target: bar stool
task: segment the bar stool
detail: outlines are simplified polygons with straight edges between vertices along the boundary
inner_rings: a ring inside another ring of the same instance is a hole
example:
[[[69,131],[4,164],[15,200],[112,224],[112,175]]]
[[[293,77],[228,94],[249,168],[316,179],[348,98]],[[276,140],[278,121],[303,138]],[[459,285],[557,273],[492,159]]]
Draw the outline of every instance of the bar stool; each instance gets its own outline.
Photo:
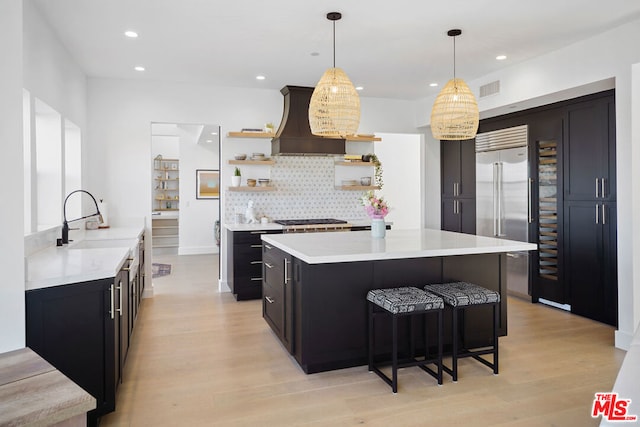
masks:
[[[370,290],[367,295],[369,309],[368,314],[369,347],[368,356],[368,370],[374,372],[384,380],[392,389],[393,393],[397,393],[398,379],[397,370],[403,367],[417,366],[437,379],[439,385],[441,385],[443,376],[442,353],[442,314],[444,307],[444,302],[442,298],[430,292],[424,291],[415,287],[399,287],[395,288]],[[410,354],[408,358],[398,360],[398,317],[409,317],[411,322],[415,315],[424,315],[425,321],[425,345],[424,358],[417,359],[414,354],[413,335],[412,327],[410,329]],[[391,316],[392,322],[392,352],[391,359],[392,375],[391,379],[379,369],[374,362],[375,343],[374,319],[382,315]],[[437,353],[435,357],[429,357],[429,352],[426,313],[436,313],[438,338]],[[430,364],[436,364],[437,372],[428,366]]]
[[[497,308],[500,302],[500,294],[475,284],[464,282],[454,282],[441,284],[426,285],[424,289],[442,297],[445,303],[452,308],[452,367],[443,366],[444,370],[452,376],[453,382],[457,381],[458,375],[458,358],[471,357],[492,369],[496,376],[498,372],[498,336],[499,314]],[[493,345],[475,349],[459,348],[459,334],[464,335],[464,322],[459,332],[458,320],[459,313],[472,306],[486,306],[491,304],[493,311]],[[479,356],[493,354],[493,363]]]

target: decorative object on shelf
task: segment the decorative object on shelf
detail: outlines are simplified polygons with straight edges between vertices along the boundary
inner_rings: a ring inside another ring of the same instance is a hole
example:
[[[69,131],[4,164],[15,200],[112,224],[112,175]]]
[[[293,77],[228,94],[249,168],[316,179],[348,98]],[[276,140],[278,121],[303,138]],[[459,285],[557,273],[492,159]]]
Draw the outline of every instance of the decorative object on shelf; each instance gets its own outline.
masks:
[[[389,207],[386,201],[383,197],[377,197],[373,191],[368,191],[361,198],[361,202],[364,207],[367,214],[371,219],[371,234],[373,238],[384,238],[386,234],[386,225],[384,219],[388,213]]]
[[[459,29],[452,29],[447,32],[447,35],[453,38],[454,56],[453,78],[449,81],[438,95],[434,103],[431,114],[431,128],[433,137],[438,140],[462,140],[473,139],[477,132],[479,121],[479,112],[477,102],[473,94],[463,79],[456,78],[455,59],[455,37],[463,32]]]
[[[371,177],[361,177],[360,180],[360,184],[363,186],[367,186],[371,185]]]
[[[376,154],[372,153],[362,155],[362,160],[366,162],[370,162],[374,165],[375,169],[374,176],[374,183],[380,190],[383,186],[383,179],[382,174],[383,172],[382,165]]]
[[[235,167],[234,174],[231,178],[232,186],[237,187],[239,187],[241,183],[241,172],[239,168],[237,167]]]
[[[333,67],[326,71],[318,82],[312,94],[308,110],[310,128],[312,134],[325,137],[338,138],[343,138],[357,133],[360,120],[360,102],[358,94],[345,72],[335,66],[335,21],[340,20],[342,16],[340,12],[331,12],[327,14],[327,19],[333,22]]]
[[[256,185],[256,179],[247,179],[247,186],[251,187],[255,187]]]
[[[245,160],[247,157],[247,155],[243,153],[239,154],[235,154],[234,157],[235,160]]]
[[[247,207],[245,213],[245,220],[247,224],[252,224],[257,223],[259,222],[257,218],[256,219],[255,211],[254,206],[253,208],[254,202],[250,199],[247,204]]]
[[[220,195],[220,175],[219,170],[212,170],[196,169],[196,199],[218,199]]]
[[[273,123],[269,122],[264,125],[264,132],[267,133],[275,133],[275,128]]]

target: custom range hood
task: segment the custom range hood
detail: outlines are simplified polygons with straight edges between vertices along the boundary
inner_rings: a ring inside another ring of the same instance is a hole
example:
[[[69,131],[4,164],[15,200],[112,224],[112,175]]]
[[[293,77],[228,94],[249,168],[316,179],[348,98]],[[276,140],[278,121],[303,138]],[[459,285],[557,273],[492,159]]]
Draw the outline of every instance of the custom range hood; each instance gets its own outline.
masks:
[[[316,136],[311,133],[308,116],[308,108],[314,87],[286,86],[280,90],[284,97],[284,107],[282,120],[275,136],[272,140],[272,155],[324,155],[345,154],[345,139],[328,138]]]

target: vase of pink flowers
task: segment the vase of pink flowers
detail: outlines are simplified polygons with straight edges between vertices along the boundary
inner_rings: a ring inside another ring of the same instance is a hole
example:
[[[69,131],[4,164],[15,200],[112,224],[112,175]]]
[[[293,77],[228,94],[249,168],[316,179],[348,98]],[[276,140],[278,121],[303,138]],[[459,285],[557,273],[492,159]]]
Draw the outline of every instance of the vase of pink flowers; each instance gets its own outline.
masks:
[[[367,214],[371,219],[371,234],[373,238],[384,238],[386,233],[386,225],[384,219],[390,209],[383,197],[377,197],[373,191],[369,191],[362,196],[361,201]]]

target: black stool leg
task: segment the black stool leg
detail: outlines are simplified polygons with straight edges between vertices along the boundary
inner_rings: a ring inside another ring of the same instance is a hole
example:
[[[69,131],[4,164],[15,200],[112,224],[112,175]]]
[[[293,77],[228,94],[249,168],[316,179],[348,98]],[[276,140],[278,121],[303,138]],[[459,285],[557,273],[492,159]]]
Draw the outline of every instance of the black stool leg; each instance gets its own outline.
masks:
[[[443,309],[438,310],[437,316],[438,318],[437,322],[438,340],[438,351],[437,358],[438,364],[437,362],[438,369],[437,371],[438,375],[438,384],[441,385],[443,384],[443,365],[442,361],[443,347]]]
[[[458,366],[458,315],[458,311],[457,307],[453,307],[452,310],[453,315],[452,316],[453,341],[452,346],[452,376],[453,382],[457,382]]]
[[[368,305],[368,338],[369,336],[368,344],[369,348],[368,355],[368,370],[371,371],[373,370],[374,356],[374,315],[373,313],[374,309],[373,304],[369,302]]]
[[[497,375],[499,370],[498,367],[498,332],[499,316],[499,312],[497,308],[498,304],[496,302],[493,306],[493,315],[494,319],[493,332],[493,362],[493,370],[495,375]]]
[[[397,315],[392,315],[392,377],[392,389],[393,393],[397,393],[397,382],[398,360],[398,340],[397,319]]]

